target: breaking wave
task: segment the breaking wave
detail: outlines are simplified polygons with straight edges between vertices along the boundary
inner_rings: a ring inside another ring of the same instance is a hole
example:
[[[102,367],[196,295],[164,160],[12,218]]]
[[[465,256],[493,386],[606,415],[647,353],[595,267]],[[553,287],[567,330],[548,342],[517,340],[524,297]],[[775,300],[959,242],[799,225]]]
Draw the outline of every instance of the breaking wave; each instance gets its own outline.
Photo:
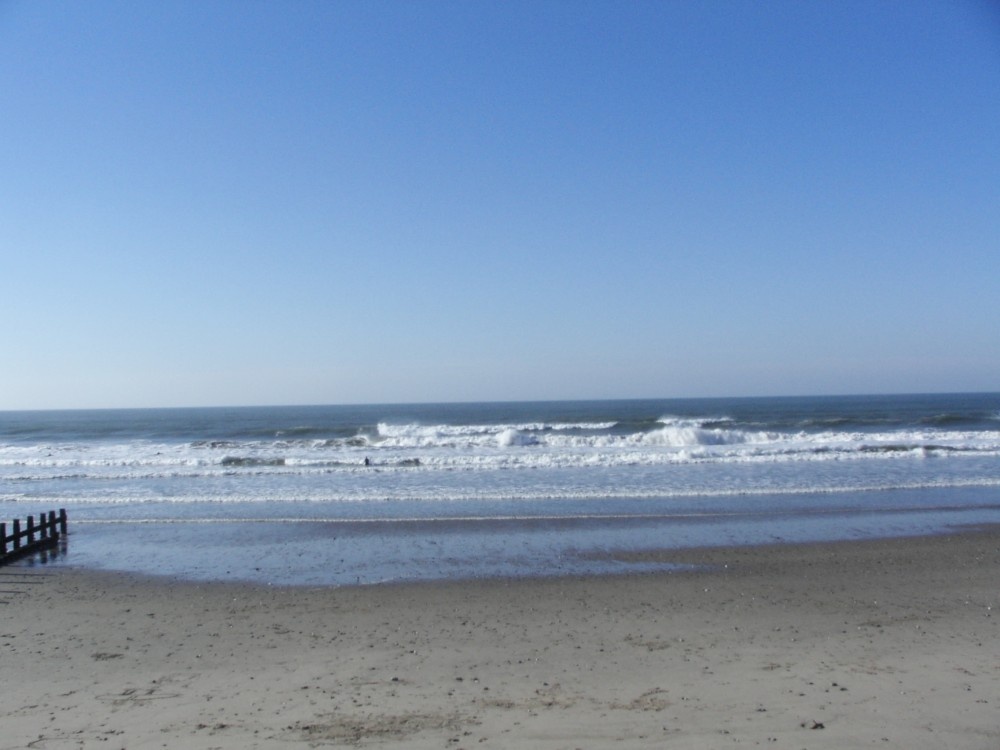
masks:
[[[994,396],[971,398],[725,401],[697,410],[682,402],[588,403],[466,406],[314,408],[245,410],[237,420],[227,412],[206,411],[89,415],[66,413],[0,424],[0,498],[41,497],[108,499],[148,496],[152,498],[274,496],[296,499],[362,496],[367,499],[452,497],[480,493],[517,497],[670,496],[674,493],[832,490],[856,486],[892,488],[943,481],[947,486],[992,486],[1000,476],[1000,420]]]

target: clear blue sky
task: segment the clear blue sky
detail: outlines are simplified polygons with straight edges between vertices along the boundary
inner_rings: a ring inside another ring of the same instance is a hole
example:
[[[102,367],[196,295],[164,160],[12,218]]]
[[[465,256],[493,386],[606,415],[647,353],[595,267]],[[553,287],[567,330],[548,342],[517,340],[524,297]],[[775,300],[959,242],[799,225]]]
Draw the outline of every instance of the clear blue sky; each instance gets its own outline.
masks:
[[[1000,390],[1000,4],[982,1],[679,2],[402,2],[74,2],[0,2],[0,409]]]

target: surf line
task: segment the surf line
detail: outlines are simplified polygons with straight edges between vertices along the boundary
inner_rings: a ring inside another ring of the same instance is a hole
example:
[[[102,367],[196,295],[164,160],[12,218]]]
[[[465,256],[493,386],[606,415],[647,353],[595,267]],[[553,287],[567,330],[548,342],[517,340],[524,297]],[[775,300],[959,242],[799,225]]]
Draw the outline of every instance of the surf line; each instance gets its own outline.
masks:
[[[913,507],[874,506],[862,508],[847,507],[762,511],[693,512],[684,513],[534,515],[407,517],[320,518],[300,517],[258,518],[208,518],[82,519],[74,521],[74,525],[210,525],[233,524],[317,524],[347,526],[352,525],[438,525],[454,523],[472,524],[595,521],[657,521],[724,518],[765,518],[775,516],[821,516],[919,513],[976,510],[1000,510],[1000,505],[973,506],[961,505],[937,505]]]

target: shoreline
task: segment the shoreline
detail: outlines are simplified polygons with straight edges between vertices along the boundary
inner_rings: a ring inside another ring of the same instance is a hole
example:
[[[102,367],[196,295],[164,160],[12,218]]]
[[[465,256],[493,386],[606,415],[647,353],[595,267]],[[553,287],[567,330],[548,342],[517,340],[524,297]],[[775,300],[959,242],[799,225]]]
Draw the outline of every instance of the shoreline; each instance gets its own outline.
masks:
[[[763,744],[797,748],[892,747],[991,750],[1000,744],[1000,658],[1000,526],[926,537],[637,552],[628,556],[699,566],[695,570],[586,576],[410,582],[338,587],[189,581],[44,565],[0,568],[0,596],[6,685],[0,701],[0,748],[134,747],[243,748],[332,747],[481,748],[697,748]]]
[[[938,534],[1000,521],[997,491],[952,489],[947,493],[883,493],[876,497],[856,492],[837,497],[838,508],[803,509],[798,501],[763,512],[703,513],[684,515],[568,518],[481,519],[457,522],[452,518],[403,520],[392,516],[370,520],[336,517],[337,511],[309,506],[301,516],[269,518],[274,507],[254,508],[259,517],[232,519],[213,506],[210,516],[189,518],[179,511],[173,517],[143,517],[144,505],[131,516],[102,518],[97,511],[78,519],[70,511],[70,533],[53,565],[177,576],[190,581],[257,581],[280,585],[350,585],[400,581],[463,579],[524,578],[547,574],[592,576],[651,572],[665,567],[658,557],[635,552],[662,547],[677,550],[716,546],[816,543]]]

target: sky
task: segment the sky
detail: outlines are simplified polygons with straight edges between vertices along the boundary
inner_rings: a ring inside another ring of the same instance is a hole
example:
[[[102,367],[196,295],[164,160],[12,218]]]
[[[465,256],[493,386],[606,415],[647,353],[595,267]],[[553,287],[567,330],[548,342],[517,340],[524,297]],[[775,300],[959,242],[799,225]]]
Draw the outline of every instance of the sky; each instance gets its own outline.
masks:
[[[1000,4],[991,0],[685,1],[226,1],[0,0],[0,409],[636,398],[1000,390]]]

